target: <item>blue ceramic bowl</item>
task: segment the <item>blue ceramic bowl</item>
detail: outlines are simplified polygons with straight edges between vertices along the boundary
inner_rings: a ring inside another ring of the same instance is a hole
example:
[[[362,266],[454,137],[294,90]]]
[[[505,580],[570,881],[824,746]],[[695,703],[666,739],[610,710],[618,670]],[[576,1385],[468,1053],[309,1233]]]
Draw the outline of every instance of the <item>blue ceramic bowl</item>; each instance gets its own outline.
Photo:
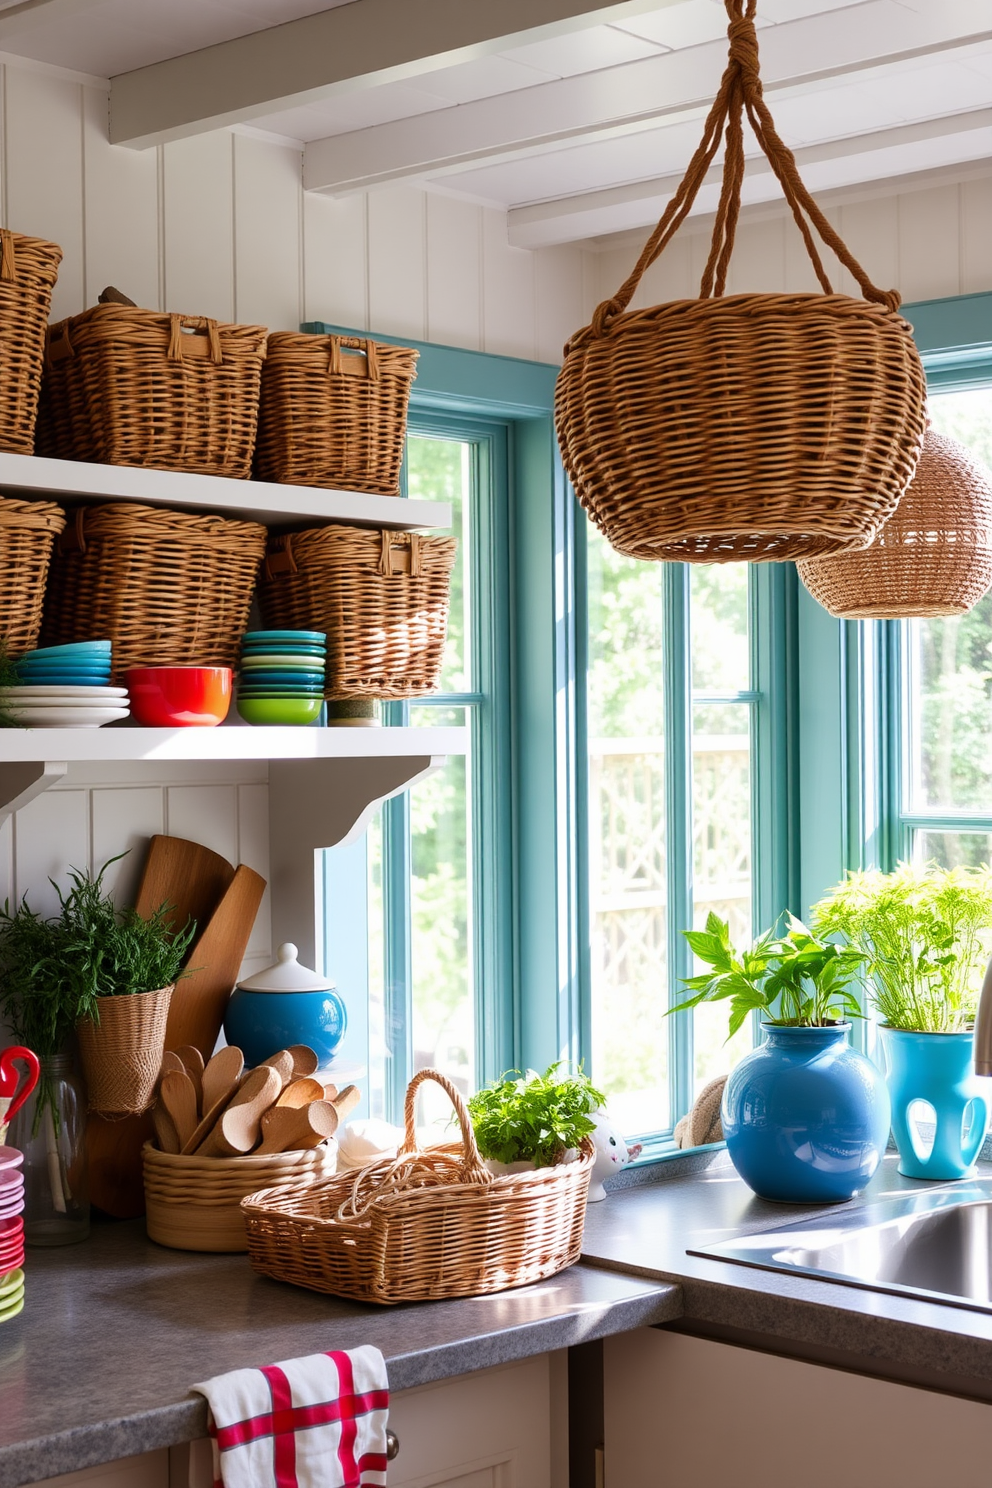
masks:
[[[273,1053],[295,1044],[303,1044],[316,1051],[322,1067],[328,1064],[338,1049],[347,1027],[346,1009],[342,1000],[334,990],[291,992],[265,992],[236,988],[228,1003],[224,1019],[224,1032],[229,1043],[243,1050],[246,1066],[257,1066]]]
[[[242,674],[240,680],[255,685],[264,684],[277,686],[284,683],[296,688],[302,687],[323,688],[325,679],[323,671],[289,671],[258,668]]]
[[[112,649],[111,641],[96,640],[59,645],[36,649],[26,654],[24,659],[33,658],[43,659],[60,657],[76,659],[85,656],[109,656]]]
[[[244,644],[258,642],[269,643],[273,641],[283,642],[290,641],[313,644],[322,645],[326,642],[326,633],[313,631],[299,630],[261,630],[245,633],[242,639]]]

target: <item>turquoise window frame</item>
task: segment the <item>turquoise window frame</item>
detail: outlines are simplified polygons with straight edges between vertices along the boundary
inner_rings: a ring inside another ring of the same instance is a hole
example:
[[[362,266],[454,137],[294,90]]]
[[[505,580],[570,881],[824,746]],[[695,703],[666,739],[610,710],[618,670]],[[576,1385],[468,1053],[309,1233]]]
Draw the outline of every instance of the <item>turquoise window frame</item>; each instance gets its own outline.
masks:
[[[488,675],[506,771],[481,770],[474,806],[487,839],[486,870],[476,880],[478,923],[485,926],[478,985],[492,990],[477,1006],[477,1068],[482,1079],[511,1067],[542,1067],[556,1059],[590,1062],[589,917],[587,897],[585,675],[586,653],[585,518],[564,476],[552,420],[556,367],[310,321],[301,330],[403,342],[420,352],[410,408],[410,431],[502,441],[500,482],[506,493],[505,510],[475,544],[476,578],[504,591],[509,601],[503,634],[484,605],[480,661]],[[798,909],[800,890],[797,689],[799,584],[792,564],[755,565],[749,586],[752,689],[725,700],[746,702],[751,710],[753,879],[755,924],[771,924],[785,909]],[[669,938],[673,969],[689,974],[688,951],[680,931],[688,925],[691,899],[691,681],[687,647],[689,575],[685,565],[665,565],[666,705],[672,744],[684,768],[669,772],[667,814],[684,848],[670,891]],[[354,914],[358,845],[325,853],[326,965],[334,961],[346,921],[332,909],[338,887],[350,879],[349,907]],[[386,925],[388,1012],[408,1031],[410,972],[408,926]],[[393,904],[402,902],[401,882],[410,872],[408,813],[402,796],[384,807],[384,875],[395,875]],[[683,1014],[673,1020],[676,1115],[692,1103],[692,1049]],[[653,1134],[642,1162],[674,1154],[670,1130]],[[399,1061],[389,1089],[392,1112],[398,1111],[405,1075]],[[368,988],[368,974],[352,950],[349,962],[354,986]],[[351,918],[347,937],[352,947],[361,939]],[[362,1059],[363,1048],[352,1044],[348,1053]]]

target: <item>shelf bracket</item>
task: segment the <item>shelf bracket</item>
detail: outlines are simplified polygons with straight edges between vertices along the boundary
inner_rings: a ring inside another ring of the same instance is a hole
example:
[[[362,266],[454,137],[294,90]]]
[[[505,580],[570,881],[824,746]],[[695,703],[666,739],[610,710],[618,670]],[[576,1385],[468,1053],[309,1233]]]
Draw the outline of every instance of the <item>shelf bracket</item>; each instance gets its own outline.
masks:
[[[350,758],[270,761],[269,773],[270,877],[272,900],[273,946],[288,940],[297,945],[303,965],[318,965],[317,928],[322,922],[322,907],[316,896],[323,876],[315,872],[315,852],[353,840],[361,835],[380,803],[432,774],[446,763],[446,755]]]
[[[64,778],[67,771],[67,761],[11,761],[0,763],[0,822],[8,817]]]

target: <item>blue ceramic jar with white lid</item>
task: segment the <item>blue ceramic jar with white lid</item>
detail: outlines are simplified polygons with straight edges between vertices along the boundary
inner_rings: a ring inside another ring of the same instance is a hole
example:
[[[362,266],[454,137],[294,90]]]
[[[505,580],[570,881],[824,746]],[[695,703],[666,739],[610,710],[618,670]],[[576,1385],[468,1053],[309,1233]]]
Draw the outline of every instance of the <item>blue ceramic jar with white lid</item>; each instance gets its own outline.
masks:
[[[347,1026],[346,1009],[332,981],[299,964],[297,947],[290,942],[279,946],[277,963],[238,984],[229,1002],[224,1019],[224,1031],[227,1042],[243,1050],[246,1065],[255,1066],[280,1049],[297,1044],[307,1045],[317,1053],[322,1068],[328,1065],[339,1047]]]

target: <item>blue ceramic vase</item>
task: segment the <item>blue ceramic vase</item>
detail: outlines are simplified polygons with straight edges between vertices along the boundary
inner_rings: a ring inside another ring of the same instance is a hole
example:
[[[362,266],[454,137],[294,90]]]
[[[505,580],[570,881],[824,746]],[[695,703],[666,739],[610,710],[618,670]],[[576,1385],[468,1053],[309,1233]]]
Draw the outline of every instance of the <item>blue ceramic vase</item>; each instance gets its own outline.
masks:
[[[879,1163],[889,1136],[890,1104],[884,1078],[872,1062],[848,1045],[849,1022],[825,1027],[764,1026],[765,1042],[742,1059],[729,1076],[724,1091],[721,1120],[729,1154],[740,1176],[761,1197],[784,1203],[831,1203],[849,1200],[868,1183]]]
[[[974,1176],[974,1166],[989,1122],[988,1082],[974,1075],[973,1032],[937,1033],[901,1030],[882,1026],[880,1030],[892,1107],[892,1129],[900,1156],[899,1172],[914,1179],[951,1180]],[[932,1108],[922,1116],[935,1124],[934,1137],[930,1152],[911,1119],[910,1107],[918,1100]]]

